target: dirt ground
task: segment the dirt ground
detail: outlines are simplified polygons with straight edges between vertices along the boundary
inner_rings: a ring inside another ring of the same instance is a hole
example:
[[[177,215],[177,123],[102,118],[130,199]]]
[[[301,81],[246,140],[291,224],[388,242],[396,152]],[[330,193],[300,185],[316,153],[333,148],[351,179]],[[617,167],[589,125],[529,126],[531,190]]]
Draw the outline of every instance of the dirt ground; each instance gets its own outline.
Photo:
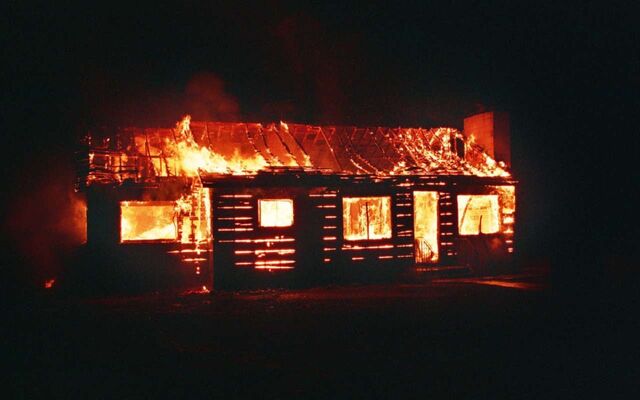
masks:
[[[433,397],[459,398],[548,397],[604,394],[628,396],[639,381],[637,324],[630,305],[619,302],[560,301],[550,288],[548,277],[526,273],[518,275],[487,278],[440,278],[420,283],[325,287],[294,291],[276,290],[228,293],[156,293],[141,296],[77,299],[48,295],[13,306],[5,322],[3,391],[21,397],[172,397],[249,398],[364,398]]]

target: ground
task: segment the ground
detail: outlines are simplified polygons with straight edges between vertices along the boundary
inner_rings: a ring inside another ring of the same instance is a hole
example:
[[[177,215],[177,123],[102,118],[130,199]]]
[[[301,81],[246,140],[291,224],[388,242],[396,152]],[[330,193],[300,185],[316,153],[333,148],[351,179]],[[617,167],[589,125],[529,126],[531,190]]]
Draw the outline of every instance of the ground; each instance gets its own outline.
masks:
[[[409,397],[546,397],[606,394],[627,395],[638,380],[636,318],[619,305],[588,303],[585,310],[568,301],[557,301],[546,276],[526,271],[522,274],[479,279],[467,278],[436,278],[418,283],[327,287],[293,291],[279,290],[211,294],[191,293],[84,299],[45,296],[14,308],[6,323],[10,329],[4,359],[11,368],[4,370],[5,388],[22,397],[44,396],[79,397],[174,397],[196,395],[211,397],[384,398]]]

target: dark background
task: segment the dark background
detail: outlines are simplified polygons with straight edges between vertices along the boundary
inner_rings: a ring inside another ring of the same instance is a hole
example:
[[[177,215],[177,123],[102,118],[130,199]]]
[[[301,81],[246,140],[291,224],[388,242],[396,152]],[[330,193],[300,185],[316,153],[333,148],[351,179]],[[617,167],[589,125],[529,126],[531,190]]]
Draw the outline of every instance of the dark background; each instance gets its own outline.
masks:
[[[45,4],[11,1],[3,15],[3,61],[7,83],[2,91],[3,245],[9,251],[3,261],[3,282],[9,287],[37,285],[64,267],[67,254],[78,238],[68,216],[74,212],[72,153],[77,140],[92,127],[104,125],[170,125],[188,112],[198,119],[398,126],[461,126],[463,117],[485,110],[507,111],[511,114],[513,173],[520,182],[518,234],[518,254],[522,264],[549,263],[558,288],[574,288],[635,271],[638,265],[637,227],[638,139],[637,119],[640,66],[638,14],[624,2],[593,3],[452,2],[445,4],[389,4],[373,2],[361,6],[343,2],[312,5],[295,1],[275,1],[239,6],[209,2],[185,2],[167,5],[138,2],[95,4]]]
[[[231,396],[328,398],[397,397],[515,397],[620,397],[639,398],[624,391],[638,386],[638,270],[638,119],[640,83],[640,15],[625,2],[471,2],[387,4],[374,2],[321,4],[275,1],[238,6],[187,1],[166,5],[136,1],[101,4],[15,2],[4,3],[0,15],[3,72],[1,146],[2,154],[0,288],[0,333],[1,392],[71,397],[137,394],[141,397],[203,393],[207,397]],[[93,127],[105,125],[170,126],[187,112],[197,119],[401,126],[461,126],[463,117],[484,110],[508,111],[511,115],[513,172],[519,184],[516,254],[521,267],[551,266],[551,290],[530,291],[461,283],[372,286],[178,296],[162,293],[136,297],[79,298],[41,289],[44,281],[57,276],[74,261],[74,250],[80,240],[77,223],[80,200],[73,192],[73,151],[79,138]]]

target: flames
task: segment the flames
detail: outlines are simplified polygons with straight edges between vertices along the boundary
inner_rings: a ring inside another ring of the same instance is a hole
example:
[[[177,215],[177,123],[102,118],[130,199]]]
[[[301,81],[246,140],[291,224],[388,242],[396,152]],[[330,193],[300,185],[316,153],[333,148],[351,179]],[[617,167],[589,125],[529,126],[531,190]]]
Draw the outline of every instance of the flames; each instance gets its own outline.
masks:
[[[191,129],[191,116],[187,115],[177,122],[175,127],[170,134],[159,137],[146,131],[135,133],[134,138],[134,146],[137,156],[129,157],[126,153],[119,154],[115,161],[109,160],[112,165],[126,165],[129,158],[141,157],[145,161],[141,164],[151,171],[143,171],[143,174],[164,177],[174,176],[197,177],[201,172],[238,175],[254,173],[269,165],[266,161],[257,151],[253,155],[241,154],[237,149],[228,155],[220,154],[209,147],[199,144],[195,139]],[[95,158],[95,154],[90,154],[90,163]],[[140,168],[137,164],[135,168]]]
[[[498,232],[500,224],[499,219],[498,195],[457,195],[458,205],[458,224],[460,235],[467,235],[490,234]]]
[[[473,135],[466,137],[460,132],[452,128],[441,127],[432,129],[412,128],[399,128],[385,136],[390,142],[394,150],[399,155],[399,160],[395,161],[392,168],[388,173],[392,175],[410,175],[418,173],[427,174],[458,174],[499,177],[509,177],[510,173],[506,169],[506,165],[493,159],[477,144]]]
[[[176,201],[124,201],[120,203],[121,215],[120,238],[122,242],[165,241],[178,241],[182,243],[205,243],[209,241],[211,229],[210,222],[210,199],[209,190],[204,188],[195,188],[189,193],[184,195]]]
[[[343,198],[343,213],[344,221],[343,232],[345,240],[369,240],[391,238],[392,234],[391,227],[391,199],[387,196],[382,197],[357,197],[351,198],[347,197]]]
[[[489,186],[491,194],[477,195],[458,195],[458,212],[459,232],[463,235],[468,235],[489,234],[499,232],[507,234],[513,234],[513,228],[515,220],[515,211],[516,207],[515,192],[515,186],[511,185],[503,186]]]
[[[121,204],[121,241],[125,242],[155,240],[175,240],[177,237],[177,224],[174,223],[174,205],[170,202],[123,201]]]
[[[475,166],[471,167],[475,175],[483,176],[511,177],[510,173],[506,170],[506,166],[504,162],[495,160],[484,151],[481,147],[476,144],[476,140],[474,135],[471,133],[465,143],[465,151],[467,154],[471,154],[477,159]]]
[[[197,176],[201,170],[208,173],[233,174],[242,174],[254,172],[264,168],[268,165],[266,161],[260,154],[256,153],[250,157],[240,155],[237,149],[231,157],[226,157],[217,153],[209,148],[201,145],[196,142],[190,128],[191,120],[191,116],[187,115],[180,121],[176,125],[175,131],[177,140],[174,145],[174,149],[177,160],[179,164],[179,169],[186,176]]]
[[[154,167],[163,176],[170,173],[162,168],[169,169],[173,160],[177,176],[198,176],[200,172],[237,175],[252,174],[271,166],[282,167],[327,168],[321,165],[315,165],[305,147],[295,139],[302,132],[308,132],[311,126],[288,124],[282,121],[278,125],[272,124],[266,127],[259,124],[242,124],[247,131],[250,125],[258,128],[263,145],[255,144],[260,139],[247,137],[253,148],[253,153],[241,152],[236,148],[223,154],[196,141],[191,129],[191,117],[188,115],[176,123],[174,130],[174,140],[165,139],[161,149],[150,149],[156,154],[170,154],[172,161],[153,160]],[[379,155],[362,153],[356,143],[342,143],[346,138],[338,140],[350,164],[359,173],[382,175],[400,175],[420,173],[458,173],[485,176],[510,177],[504,163],[496,161],[477,145],[473,135],[467,138],[460,132],[451,128],[418,129],[408,128],[384,129],[383,135],[390,143],[397,158],[390,169],[381,168],[370,161],[370,157],[375,158]],[[147,138],[139,137],[138,151],[141,155],[150,151]],[[320,127],[320,131],[337,132],[348,133],[348,128]],[[330,139],[329,149],[333,152],[341,150],[334,147],[337,143]],[[368,142],[379,140],[372,137]],[[464,156],[460,156],[460,151],[464,151]]]
[[[202,243],[210,240],[211,226],[211,211],[210,190],[196,186],[190,193],[184,195],[175,202],[176,218],[176,223],[179,228],[179,238],[182,243]]]
[[[84,168],[88,168],[84,185],[135,182],[157,182],[159,178],[188,178],[190,188],[179,194],[172,194],[172,200],[163,205],[146,202],[122,202],[121,241],[164,240],[197,243],[209,240],[211,229],[209,192],[202,187],[201,174],[251,175],[271,167],[290,167],[327,173],[350,174],[372,174],[380,177],[398,175],[466,175],[510,177],[506,166],[490,157],[473,139],[452,128],[364,128],[289,124],[282,121],[278,124],[193,122],[188,114],[171,129],[148,129],[128,128],[119,136],[94,140],[88,135],[88,155]],[[345,238],[349,240],[390,238],[390,202],[381,197],[345,200]],[[460,214],[465,217],[461,231],[488,233],[496,231],[511,232],[514,219],[514,191],[506,189],[495,193],[502,204],[507,202],[513,205],[496,210],[495,200],[480,199],[464,199]],[[287,205],[283,210],[291,214],[271,221],[269,215],[279,215],[280,209],[270,210],[265,203],[264,215],[267,226],[291,223],[292,215]],[[435,248],[430,241],[425,241],[423,248]],[[433,237],[430,227],[424,236]]]
[[[193,122],[188,114],[171,128],[125,128],[115,135],[97,136],[87,135],[84,142],[88,147],[87,158],[81,161],[88,172],[79,179],[78,187],[100,184],[122,183],[126,181],[155,182],[159,178],[187,177],[196,179],[203,173],[227,175],[252,175],[269,168],[293,168],[326,173],[376,175],[381,177],[399,175],[468,175],[498,177],[510,177],[506,164],[495,160],[477,144],[473,136],[466,137],[458,130],[451,128],[365,128],[342,126],[313,126],[281,122],[277,124],[204,122]]]
[[[514,235],[514,230],[516,203],[515,186],[511,185],[507,185],[503,186],[495,186],[491,187],[493,193],[497,194],[499,199],[501,219],[500,229],[504,234]]]
[[[416,255],[416,261],[419,263],[437,262],[439,258],[438,239],[438,193],[433,191],[414,191],[414,243]]]
[[[201,172],[240,174],[263,168],[267,163],[258,155],[253,158],[241,157],[237,152],[232,158],[227,158],[196,142],[190,129],[191,117],[187,115],[177,123],[173,133],[173,140],[164,138],[157,147],[149,141],[148,135],[136,135],[135,145],[139,154],[146,154],[156,176],[182,176],[191,178],[191,187],[175,201],[121,201],[121,242],[152,241],[177,241],[183,243],[194,243],[197,250],[200,243],[210,242],[210,194],[208,189],[203,188],[199,177]]]

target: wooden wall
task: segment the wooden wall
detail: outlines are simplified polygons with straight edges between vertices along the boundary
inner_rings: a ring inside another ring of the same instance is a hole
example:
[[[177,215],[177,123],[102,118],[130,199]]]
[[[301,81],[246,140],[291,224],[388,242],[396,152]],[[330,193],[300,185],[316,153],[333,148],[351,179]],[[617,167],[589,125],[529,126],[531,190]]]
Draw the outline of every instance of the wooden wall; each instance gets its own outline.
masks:
[[[413,190],[434,191],[438,193],[438,224],[439,260],[435,267],[457,266],[469,262],[469,246],[480,246],[490,252],[506,253],[506,236],[501,233],[489,237],[473,238],[459,236],[457,230],[457,194],[471,194],[490,193],[489,184],[505,184],[509,182],[463,177],[396,177],[389,179],[346,176],[324,181],[322,185],[285,181],[281,185],[276,177],[265,183],[258,181],[213,187],[212,204],[214,246],[213,250],[214,286],[219,287],[254,287],[314,284],[341,278],[365,280],[376,274],[389,275],[415,270],[427,270],[435,265],[414,265],[413,214]],[[342,198],[361,196],[390,196],[392,211],[392,237],[388,239],[349,241],[343,238]],[[258,199],[292,199],[294,203],[294,224],[289,227],[260,227],[258,221]],[[461,249],[466,258],[462,259],[459,253]]]

